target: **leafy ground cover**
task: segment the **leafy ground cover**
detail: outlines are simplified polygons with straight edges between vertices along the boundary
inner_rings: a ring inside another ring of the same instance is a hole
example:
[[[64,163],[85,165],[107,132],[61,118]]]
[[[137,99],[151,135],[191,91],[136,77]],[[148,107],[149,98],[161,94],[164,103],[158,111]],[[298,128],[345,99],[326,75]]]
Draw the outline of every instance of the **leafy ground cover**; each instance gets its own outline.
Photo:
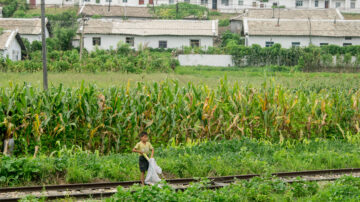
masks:
[[[214,191],[205,189],[207,185],[206,181],[201,183],[192,184],[190,188],[184,191],[176,192],[174,189],[167,185],[161,188],[154,186],[147,186],[145,187],[135,186],[127,190],[120,187],[118,189],[118,193],[106,201],[110,202],[117,201],[235,201],[308,201],[360,201],[360,179],[349,176],[347,176],[333,182],[322,186],[314,182],[309,182],[301,181],[290,184],[278,179],[256,178],[249,181],[241,181],[229,186]]]
[[[298,142],[294,141],[286,141],[282,143],[273,143],[266,141],[246,139],[241,140],[213,141],[199,144],[190,142],[181,146],[170,145],[156,148],[155,157],[159,165],[163,170],[165,179],[191,177],[206,177],[257,173],[262,174],[285,171],[291,171],[356,167],[360,167],[360,142],[356,140],[341,141],[337,140],[318,140]],[[8,158],[10,157],[0,157],[0,186],[11,186],[41,184],[74,183],[101,181],[123,181],[139,179],[138,158],[137,154],[111,154],[103,156],[97,151],[91,153],[75,146],[71,149],[61,148],[49,155],[40,155],[36,158],[28,157]]]

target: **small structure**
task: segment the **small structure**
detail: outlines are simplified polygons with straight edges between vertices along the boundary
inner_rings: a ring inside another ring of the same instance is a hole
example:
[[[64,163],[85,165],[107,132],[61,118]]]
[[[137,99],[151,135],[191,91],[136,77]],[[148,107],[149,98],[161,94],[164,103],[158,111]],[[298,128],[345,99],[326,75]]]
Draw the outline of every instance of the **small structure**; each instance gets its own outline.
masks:
[[[249,19],[245,18],[244,23],[245,45],[250,46],[254,44],[258,44],[263,47],[269,47],[277,43],[286,48],[301,46],[307,46],[311,44],[316,46],[335,45],[341,46],[360,45],[360,21],[358,20],[323,20],[301,19]]]
[[[79,5],[83,2],[90,1],[88,0],[47,0],[45,1],[46,7],[55,7],[70,6],[75,6]],[[27,4],[33,8],[42,6],[41,5],[41,0],[26,0]]]
[[[127,19],[131,20],[138,19],[150,19],[155,18],[153,11],[150,10],[153,8],[145,7],[139,7],[117,6],[111,6],[110,10],[108,6],[90,5],[85,5],[81,7],[80,8],[79,13],[87,17],[98,17],[102,18],[119,19]]]
[[[84,47],[91,52],[97,48],[106,49],[116,48],[119,43],[128,43],[131,47],[138,48],[140,45],[152,48],[181,48],[187,46],[207,48],[208,47],[213,46],[213,38],[218,35],[218,20],[126,20],[128,21],[109,19],[90,19],[84,29]],[[80,27],[78,34],[82,32]]]
[[[236,17],[230,19],[230,30],[235,33],[242,34],[243,24],[243,18],[256,19],[308,19],[308,18],[320,20],[333,20],[335,19],[340,20],[344,19],[343,15],[336,9],[286,9],[279,8],[275,9],[246,9],[243,13]]]
[[[18,61],[22,59],[22,53],[25,52],[25,47],[21,38],[17,31],[4,30],[0,35],[0,56],[3,58],[7,58],[14,61]]]
[[[26,38],[30,42],[37,41],[41,41],[41,19],[39,18],[0,18],[0,27],[6,30],[17,30],[21,37]],[[51,34],[50,24],[49,24],[47,18],[46,21],[46,38],[48,38]]]

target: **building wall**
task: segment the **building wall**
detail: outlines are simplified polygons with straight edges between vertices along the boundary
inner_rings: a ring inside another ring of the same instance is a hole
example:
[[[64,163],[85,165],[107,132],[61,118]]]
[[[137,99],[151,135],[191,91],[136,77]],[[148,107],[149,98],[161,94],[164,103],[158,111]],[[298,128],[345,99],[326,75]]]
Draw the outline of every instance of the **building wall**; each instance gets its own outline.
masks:
[[[8,58],[13,61],[17,61],[21,60],[21,48],[18,42],[14,36],[11,40],[11,41],[8,48],[5,50],[1,52],[1,53],[4,58]]]
[[[261,47],[265,47],[266,42],[268,41],[272,41],[275,43],[279,43],[282,47],[287,48],[291,48],[292,46],[292,42],[300,42],[300,46],[308,46],[310,43],[310,37],[308,36],[247,36],[246,39],[246,45],[250,46],[254,44],[257,44],[261,46]],[[311,37],[312,44],[320,47],[320,43],[327,43],[330,45],[334,45],[343,46],[343,43],[352,43],[352,45],[360,45],[360,38],[354,38],[353,36],[352,40],[345,40],[345,37]]]
[[[38,35],[32,34],[21,34],[20,33],[21,37],[28,39],[31,44],[33,41],[41,41],[42,39],[41,34],[36,34]],[[46,28],[46,32],[45,35],[46,33],[46,38],[50,37],[49,36],[49,33],[47,29]]]
[[[197,54],[189,54],[185,55],[179,55],[178,58],[181,66],[197,66],[199,65],[204,66],[208,66],[223,67],[234,66],[233,60],[231,55],[215,55]]]
[[[200,40],[200,46],[205,48],[213,46],[213,37],[193,36],[145,36],[147,37],[141,36],[134,36],[134,48],[137,49],[141,45],[153,48],[159,48],[159,41],[162,40],[167,41],[167,48],[180,48],[186,46],[190,46],[190,39],[196,39]],[[101,37],[101,45],[97,48],[104,49],[108,49],[112,48],[115,49],[120,42],[125,43],[125,41],[127,36],[123,35],[97,35],[85,35],[84,40],[84,47],[89,51],[95,50],[96,46],[93,45],[93,37]]]

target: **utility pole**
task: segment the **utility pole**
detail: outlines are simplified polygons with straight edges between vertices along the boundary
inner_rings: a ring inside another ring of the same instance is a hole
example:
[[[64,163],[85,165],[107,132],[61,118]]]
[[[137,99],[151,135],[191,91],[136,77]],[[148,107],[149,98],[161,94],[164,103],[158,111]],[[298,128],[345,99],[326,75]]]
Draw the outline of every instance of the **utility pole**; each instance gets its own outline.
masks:
[[[109,2],[108,8],[108,12],[110,12],[111,2],[113,0],[108,0]]]
[[[309,25],[309,36],[310,44],[308,45],[312,45],[312,28],[311,21],[310,17],[308,17]]]
[[[176,18],[179,18],[179,14],[178,16],[179,13],[178,0],[176,2]]]
[[[84,46],[84,32],[86,21],[86,19],[84,15],[82,15],[82,24],[81,22],[82,26],[80,27],[82,27],[81,31],[80,42],[80,61],[82,61],[83,50]]]
[[[46,42],[45,21],[45,0],[41,0],[41,23],[42,41],[42,51],[43,69],[43,86],[44,90],[47,90],[48,88],[48,81],[47,68],[47,64],[46,47]]]

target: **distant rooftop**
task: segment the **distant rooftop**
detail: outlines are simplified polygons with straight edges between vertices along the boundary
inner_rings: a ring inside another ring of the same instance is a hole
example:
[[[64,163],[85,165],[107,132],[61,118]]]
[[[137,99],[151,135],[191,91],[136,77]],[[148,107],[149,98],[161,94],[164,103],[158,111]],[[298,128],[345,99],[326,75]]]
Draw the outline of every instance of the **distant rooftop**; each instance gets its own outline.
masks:
[[[0,50],[4,50],[6,49],[6,45],[9,39],[12,34],[16,34],[16,32],[10,31],[5,30],[5,32],[4,30],[0,36]]]
[[[244,18],[244,33],[250,36],[310,36],[339,37],[343,37],[347,36],[352,37],[360,37],[360,20],[317,20],[295,19],[297,20],[289,19],[280,19],[279,24],[277,19],[248,19]]]
[[[249,9],[245,10],[245,12],[234,18],[231,20],[242,20],[243,17],[259,19],[270,19],[274,18],[287,19],[307,19],[309,18],[319,20],[324,20],[329,19],[327,20],[339,19],[343,19],[342,15],[338,10],[334,9],[281,9],[283,8],[277,9]]]
[[[39,18],[0,18],[0,27],[6,30],[18,30],[19,34],[32,34],[36,35],[41,34],[41,19]]]
[[[92,16],[97,15],[105,17],[130,17],[149,18],[153,18],[154,16],[151,12],[151,8],[145,7],[138,7],[118,6],[111,6],[109,12],[109,8],[108,6],[94,5],[85,5],[84,8],[80,7],[80,12],[86,15],[87,16]]]
[[[218,36],[218,20],[126,20],[104,19],[90,19],[85,27],[84,33],[89,34],[122,34],[127,35],[150,36],[160,35],[185,36]],[[81,31],[79,29],[78,33]]]

